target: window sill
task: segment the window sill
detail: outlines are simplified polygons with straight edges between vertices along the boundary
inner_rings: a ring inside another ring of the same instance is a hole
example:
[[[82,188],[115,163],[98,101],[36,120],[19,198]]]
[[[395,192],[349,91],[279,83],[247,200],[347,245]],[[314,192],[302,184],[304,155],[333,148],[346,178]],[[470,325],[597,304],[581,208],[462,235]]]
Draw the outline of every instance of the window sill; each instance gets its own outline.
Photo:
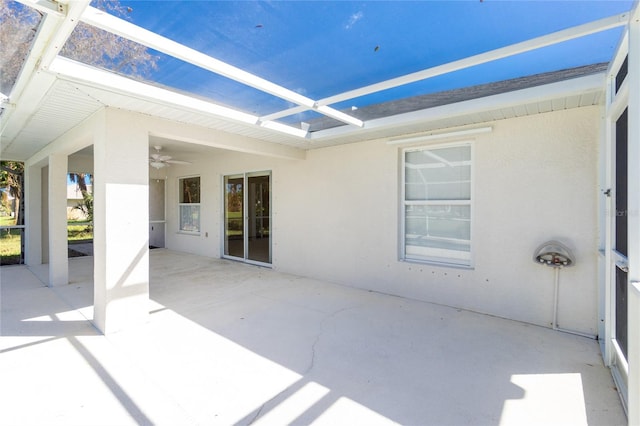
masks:
[[[197,232],[181,231],[177,231],[176,234],[192,236],[201,236],[201,232]]]
[[[420,265],[426,265],[436,267],[449,268],[453,269],[468,270],[475,270],[475,267],[472,265],[468,265],[452,263],[448,263],[443,261],[429,260],[402,259],[399,259],[399,262]]]

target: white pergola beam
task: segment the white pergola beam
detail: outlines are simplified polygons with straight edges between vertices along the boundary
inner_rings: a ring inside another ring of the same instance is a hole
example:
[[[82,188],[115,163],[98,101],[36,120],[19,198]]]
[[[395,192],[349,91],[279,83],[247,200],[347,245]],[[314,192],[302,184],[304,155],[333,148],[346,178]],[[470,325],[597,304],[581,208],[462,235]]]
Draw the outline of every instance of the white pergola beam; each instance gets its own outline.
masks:
[[[284,110],[280,111],[260,117],[261,120],[275,120],[293,115],[307,111],[310,109],[302,106],[297,106]]]
[[[57,57],[49,67],[49,71],[56,74],[58,78],[69,81],[87,84],[93,87],[105,89],[112,92],[125,94],[132,97],[161,103],[188,109],[197,112],[214,115],[248,124],[258,124],[258,117],[222,106],[141,82],[135,80],[62,57]]]
[[[150,31],[92,7],[88,7],[82,16],[82,21],[86,23],[184,61],[191,64],[288,101],[303,106],[308,109],[317,109],[318,105],[314,100],[236,67]],[[352,125],[363,127],[363,122],[331,108],[323,108],[320,112],[331,117]]]
[[[374,84],[319,100],[318,105],[326,105],[367,95],[373,93],[393,88],[471,67],[523,53],[586,36],[628,24],[629,14],[625,13],[595,21],[525,41],[445,64]]]
[[[171,106],[207,115],[211,115],[242,123],[266,128],[302,138],[308,136],[306,131],[280,123],[269,121],[260,121],[257,116],[182,94],[125,77],[62,57],[57,56],[49,68],[49,72],[54,74],[60,79],[82,84],[139,99]]]
[[[112,33],[158,51],[228,78],[242,83],[291,102],[312,108],[315,102],[311,99],[257,76],[167,38],[109,14],[93,7],[88,7],[82,17],[82,21],[93,26]]]
[[[67,13],[67,5],[58,1],[50,0],[15,0],[21,3],[47,15],[53,15],[57,16],[61,18],[65,17]]]
[[[471,67],[549,46],[626,25],[629,19],[629,13],[624,13],[563,30],[497,49],[412,73],[321,99],[317,102],[318,106],[328,105],[356,98],[381,91],[394,88],[419,81]],[[274,120],[302,112],[307,109],[299,106],[260,117],[266,120]]]
[[[43,75],[40,71],[48,66],[58,53],[79,22],[79,17],[89,4],[91,0],[74,1],[67,5],[55,6],[59,3],[43,0],[32,1],[24,0],[18,0],[22,3],[45,13],[40,24],[31,48],[13,87],[9,96],[9,102],[18,105],[0,116],[0,133],[10,142],[25,125],[46,94],[53,83],[49,76]],[[15,131],[9,136],[5,132],[10,120]]]
[[[368,120],[363,131],[368,132],[395,127],[399,127],[416,123],[423,123],[477,113],[481,111],[494,110],[513,107],[529,103],[538,102],[588,93],[594,93],[602,90],[605,78],[603,73],[600,73],[549,84],[465,101],[391,116]],[[347,136],[354,133],[349,127],[341,126],[310,133],[308,139],[312,142],[328,140]]]
[[[287,125],[274,121],[263,121],[265,122],[260,122],[260,126],[283,133],[302,138],[306,137],[308,133],[307,131],[300,129]]]
[[[67,6],[66,5],[67,12],[62,22],[48,44],[48,46],[41,56],[39,65],[41,69],[46,69],[56,57],[78,24],[81,16],[86,8],[89,6],[91,0],[75,0]]]
[[[24,4],[47,13],[42,24],[30,55],[9,100],[17,99],[26,85],[39,87],[38,91],[44,95],[50,82],[38,84],[30,79],[35,72],[27,73],[28,70],[38,71],[47,67],[56,59],[59,51],[79,20],[134,41],[202,68],[297,104],[294,108],[259,117],[216,105],[210,102],[197,101],[196,109],[219,116],[233,119],[303,138],[316,137],[306,131],[274,121],[280,118],[308,110],[315,110],[324,115],[360,128],[366,127],[363,121],[330,107],[331,104],[403,85],[562,42],[624,25],[628,22],[628,14],[617,15],[477,55],[343,93],[316,101],[212,57],[89,6],[87,0],[65,4],[44,0],[18,0]],[[10,115],[25,109],[23,103],[21,107],[4,113],[0,119],[0,131],[6,127]],[[194,99],[189,96],[189,102],[192,108]],[[144,85],[146,92],[154,86]],[[27,118],[31,114],[18,114]]]

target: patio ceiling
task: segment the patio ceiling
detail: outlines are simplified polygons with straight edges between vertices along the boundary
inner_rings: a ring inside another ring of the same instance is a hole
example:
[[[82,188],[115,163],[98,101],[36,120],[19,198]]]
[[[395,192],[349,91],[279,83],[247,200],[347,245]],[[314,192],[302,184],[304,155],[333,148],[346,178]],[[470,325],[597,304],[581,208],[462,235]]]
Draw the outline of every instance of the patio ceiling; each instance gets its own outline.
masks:
[[[117,17],[82,2],[55,2],[47,0],[19,0],[21,4],[44,15],[16,83],[4,97],[0,118],[3,158],[25,159],[106,105],[303,149],[478,123],[488,119],[497,119],[600,103],[603,69],[589,66],[610,61],[627,22],[631,1],[485,2],[132,2],[125,18]],[[59,53],[79,21],[135,42],[156,58],[158,68],[143,79],[125,70],[107,70],[66,58]],[[455,108],[433,104],[433,99],[445,95],[460,102]],[[510,91],[486,91],[499,81],[519,82]],[[483,99],[460,96],[471,87],[481,88]],[[571,77],[561,75],[567,69],[582,70]],[[538,75],[556,76],[540,83]],[[545,83],[545,89],[527,90]],[[407,98],[415,105],[407,111]]]

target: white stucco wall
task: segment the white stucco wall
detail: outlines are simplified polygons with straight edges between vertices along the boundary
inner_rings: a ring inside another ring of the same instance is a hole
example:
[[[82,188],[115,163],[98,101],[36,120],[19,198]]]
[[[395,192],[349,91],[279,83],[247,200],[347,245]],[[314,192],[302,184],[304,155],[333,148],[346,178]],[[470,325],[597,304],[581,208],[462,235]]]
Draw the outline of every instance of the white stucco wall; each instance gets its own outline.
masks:
[[[75,153],[69,156],[68,161],[68,173],[92,173],[93,169],[93,156],[89,155]]]
[[[223,175],[248,171],[273,170],[273,267],[278,270],[329,280],[347,285],[449,305],[541,325],[551,325],[553,310],[553,270],[533,263],[533,250],[546,240],[558,239],[570,246],[577,258],[575,266],[561,271],[558,321],[561,328],[597,334],[597,169],[599,108],[590,107],[493,122],[493,133],[474,136],[475,160],[473,243],[475,259],[473,270],[398,261],[399,233],[400,147],[378,140],[308,151],[306,160],[284,160],[220,151],[208,158],[201,158],[190,167],[173,167],[167,170],[167,248],[214,257],[220,257],[221,219],[221,180]],[[201,236],[178,234],[177,176],[201,175]]]

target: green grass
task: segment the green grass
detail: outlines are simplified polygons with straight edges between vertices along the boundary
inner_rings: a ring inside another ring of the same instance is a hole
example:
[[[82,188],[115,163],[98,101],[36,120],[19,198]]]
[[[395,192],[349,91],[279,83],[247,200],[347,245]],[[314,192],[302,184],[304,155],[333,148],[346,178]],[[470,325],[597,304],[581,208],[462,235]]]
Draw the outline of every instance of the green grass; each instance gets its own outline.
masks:
[[[20,262],[21,238],[21,231],[17,229],[5,230],[0,231],[0,265],[15,264]]]
[[[12,217],[7,216],[4,216],[0,217],[0,226],[14,226],[16,221],[16,219]]]
[[[3,256],[18,254],[20,250],[21,234],[19,230],[12,230],[12,233],[10,235],[6,230],[2,230],[0,234],[0,255]]]
[[[88,222],[69,221],[67,228],[68,234],[68,241],[75,242],[92,241],[93,237],[93,233],[92,228]]]
[[[20,263],[21,240],[22,230],[18,229],[4,229],[0,231],[0,265],[15,264]],[[0,219],[0,226],[15,226],[16,222],[15,217],[3,216]]]
[[[15,264],[20,262],[21,239],[22,231],[19,229],[4,229],[0,231],[0,265]],[[89,242],[93,240],[93,233],[87,222],[74,221],[70,221],[67,228],[68,232],[68,240],[70,243]],[[11,226],[15,224],[15,218],[0,217],[0,226]]]

